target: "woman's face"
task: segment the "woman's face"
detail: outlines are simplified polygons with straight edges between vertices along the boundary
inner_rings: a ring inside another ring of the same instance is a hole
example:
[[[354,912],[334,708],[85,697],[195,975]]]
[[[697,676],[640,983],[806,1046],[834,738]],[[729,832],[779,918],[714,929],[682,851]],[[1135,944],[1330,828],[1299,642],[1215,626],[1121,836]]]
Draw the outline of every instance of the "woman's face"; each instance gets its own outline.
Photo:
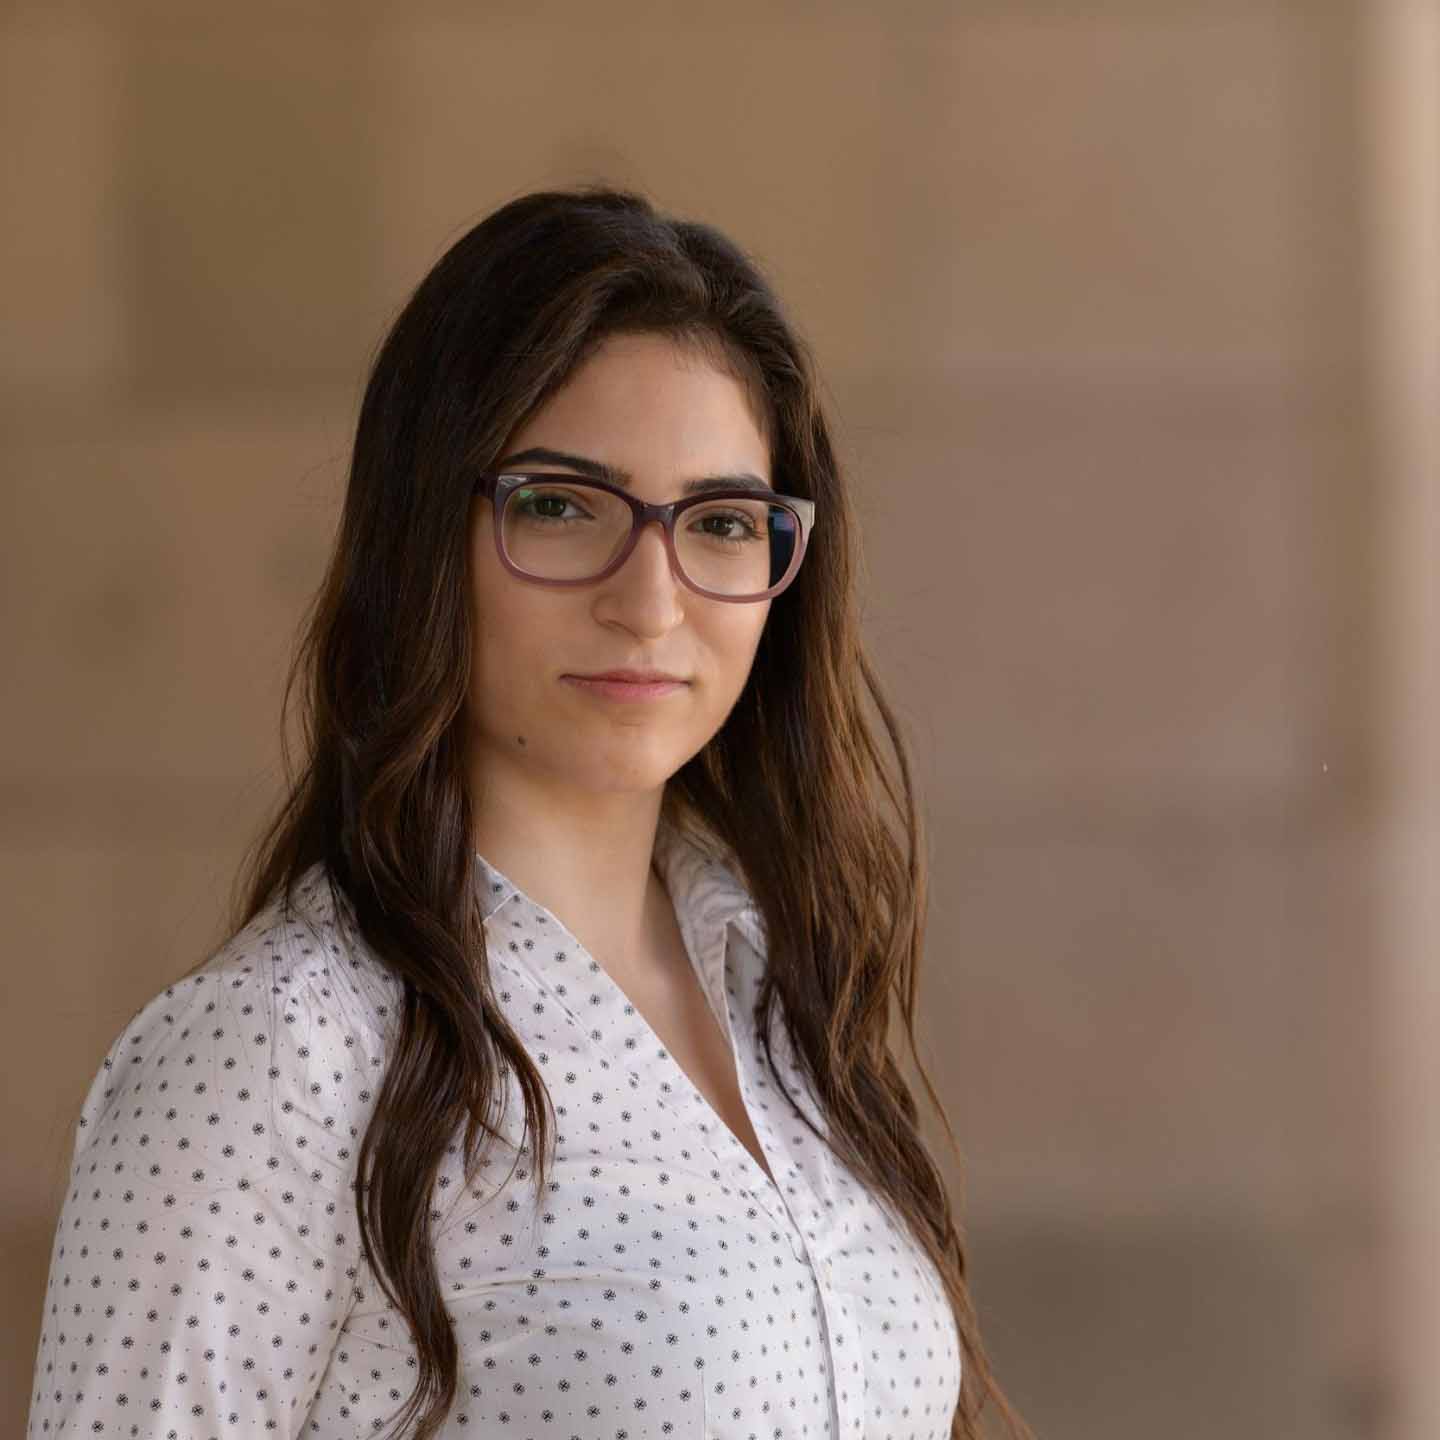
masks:
[[[472,595],[476,642],[471,679],[472,776],[483,785],[541,787],[560,796],[572,792],[655,791],[717,733],[745,686],[771,602],[730,603],[698,596],[672,574],[660,526],[647,525],[622,567],[607,579],[585,586],[553,588],[528,582],[505,570],[496,551],[491,500],[477,497],[471,515]],[[557,393],[510,436],[495,467],[578,474],[562,463],[517,458],[535,446],[607,463],[631,474],[630,493],[655,503],[681,498],[683,482],[703,476],[748,472],[770,484],[769,452],[737,381],[666,337],[647,335],[610,336]],[[563,678],[621,668],[655,668],[688,682],[653,699],[616,701]]]

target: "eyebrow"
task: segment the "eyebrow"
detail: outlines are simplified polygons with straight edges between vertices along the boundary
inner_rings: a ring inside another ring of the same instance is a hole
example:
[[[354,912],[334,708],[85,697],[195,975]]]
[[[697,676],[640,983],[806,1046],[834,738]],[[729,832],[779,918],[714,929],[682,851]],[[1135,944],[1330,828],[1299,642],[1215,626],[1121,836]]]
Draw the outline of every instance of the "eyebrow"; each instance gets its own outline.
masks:
[[[565,466],[584,475],[611,483],[628,491],[633,481],[633,474],[620,467],[588,457],[537,445],[506,457],[494,467],[499,470],[529,462],[537,462]],[[689,480],[682,487],[682,494],[687,495],[719,490],[739,489],[771,491],[773,487],[759,476],[747,471],[707,475]]]

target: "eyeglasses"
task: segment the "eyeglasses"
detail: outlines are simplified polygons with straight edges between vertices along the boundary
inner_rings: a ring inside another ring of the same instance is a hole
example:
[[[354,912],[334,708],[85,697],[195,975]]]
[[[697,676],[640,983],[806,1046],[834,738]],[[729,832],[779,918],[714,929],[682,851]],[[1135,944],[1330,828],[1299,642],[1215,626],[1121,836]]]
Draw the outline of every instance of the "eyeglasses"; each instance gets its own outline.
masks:
[[[760,601],[780,594],[796,576],[814,523],[815,501],[751,488],[717,489],[664,504],[650,504],[607,482],[553,472],[531,473],[488,471],[478,475],[474,491],[492,500],[496,547],[503,566],[521,579],[552,586],[580,586],[604,579],[617,571],[634,549],[643,525],[660,522],[672,571],[691,591],[726,602]]]

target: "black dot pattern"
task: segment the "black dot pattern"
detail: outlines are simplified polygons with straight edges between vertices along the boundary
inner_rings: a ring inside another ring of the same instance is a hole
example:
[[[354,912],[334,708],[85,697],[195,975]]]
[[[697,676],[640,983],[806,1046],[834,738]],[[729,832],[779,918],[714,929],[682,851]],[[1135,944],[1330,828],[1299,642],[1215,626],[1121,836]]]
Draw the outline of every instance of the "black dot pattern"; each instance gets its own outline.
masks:
[[[934,1269],[892,1214],[815,1140],[769,1075],[751,1015],[766,952],[763,919],[731,869],[662,820],[655,853],[701,986],[733,1048],[740,1090],[770,1175],[724,1123],[622,991],[558,919],[477,854],[493,981],[501,1003],[545,1079],[556,1110],[556,1153],[537,1212],[518,1088],[510,1078],[501,1139],[466,1183],[456,1136],[430,1202],[437,1267],[460,1347],[461,1383],[443,1435],[526,1440],[946,1440],[962,1380],[958,1333]],[[271,1435],[339,1440],[379,1434],[407,1399],[417,1375],[412,1337],[362,1257],[354,1210],[356,1162],[398,1013],[399,984],[375,956],[342,943],[319,866],[304,877],[299,917],[264,910],[193,975],[152,998],[113,1042],[83,1104],[70,1181],[54,1240],[27,1434],[200,1440]],[[787,1086],[822,1132],[825,1122],[778,1023],[771,1040]]]

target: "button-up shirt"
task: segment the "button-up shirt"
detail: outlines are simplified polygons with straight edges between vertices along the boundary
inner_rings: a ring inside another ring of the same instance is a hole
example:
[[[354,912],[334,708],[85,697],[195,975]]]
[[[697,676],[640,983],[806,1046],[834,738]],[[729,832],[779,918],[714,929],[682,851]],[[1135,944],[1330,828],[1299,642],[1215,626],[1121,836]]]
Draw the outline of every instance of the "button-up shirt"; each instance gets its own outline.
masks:
[[[561,922],[479,854],[475,858],[494,992],[542,1075],[554,1106],[556,1151],[537,1207],[518,1084],[506,1075],[495,1140],[467,1182],[457,1133],[432,1189],[432,1237],[441,1290],[459,1342],[460,1384],[443,1435],[527,1440],[947,1440],[962,1370],[954,1318],[932,1265],[885,1204],[860,1184],[803,1123],[797,1104],[823,1134],[829,1129],[778,1020],[770,1038],[791,1101],[768,1070],[752,1013],[766,955],[764,920],[731,867],[662,820],[654,849],[696,977],[733,1056],[740,1094],[770,1174],[726,1125],[616,982]],[[193,974],[151,998],[113,1042],[84,1100],[45,1293],[28,1435],[203,1436],[267,1435],[337,1440],[377,1435],[409,1396],[417,1374],[409,1329],[362,1256],[353,1206],[358,1153],[384,1072],[401,1000],[399,980],[337,918],[321,866],[304,875],[294,913],[273,901]]]

